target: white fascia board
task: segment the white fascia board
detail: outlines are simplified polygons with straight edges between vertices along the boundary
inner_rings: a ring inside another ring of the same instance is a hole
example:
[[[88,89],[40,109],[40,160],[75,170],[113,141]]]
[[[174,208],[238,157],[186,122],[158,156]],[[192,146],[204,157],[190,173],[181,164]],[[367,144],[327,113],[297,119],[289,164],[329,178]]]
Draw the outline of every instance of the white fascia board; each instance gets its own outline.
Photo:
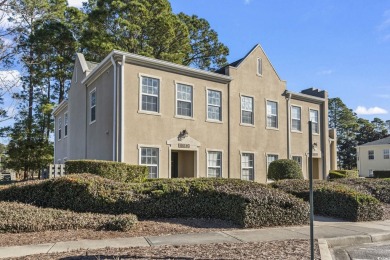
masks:
[[[55,116],[65,108],[67,108],[68,104],[68,100],[66,99],[65,99],[53,109],[52,114]]]

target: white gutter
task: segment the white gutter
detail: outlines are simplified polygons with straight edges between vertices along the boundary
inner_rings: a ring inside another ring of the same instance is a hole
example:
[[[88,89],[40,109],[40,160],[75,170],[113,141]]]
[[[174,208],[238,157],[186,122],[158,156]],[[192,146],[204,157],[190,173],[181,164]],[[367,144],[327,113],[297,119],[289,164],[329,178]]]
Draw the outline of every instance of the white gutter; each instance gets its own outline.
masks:
[[[117,80],[116,66],[115,59],[114,61],[112,54],[111,56],[111,60],[114,70],[114,88],[113,111],[113,128],[112,132],[113,140],[112,160],[115,161],[116,161],[116,132],[117,114],[117,85],[116,78]]]
[[[126,57],[124,54],[122,57],[121,76],[120,95],[121,95],[120,108],[121,119],[120,136],[121,143],[120,154],[120,161],[123,162],[124,162],[124,122],[125,124],[124,115],[124,73],[124,69],[126,61]]]

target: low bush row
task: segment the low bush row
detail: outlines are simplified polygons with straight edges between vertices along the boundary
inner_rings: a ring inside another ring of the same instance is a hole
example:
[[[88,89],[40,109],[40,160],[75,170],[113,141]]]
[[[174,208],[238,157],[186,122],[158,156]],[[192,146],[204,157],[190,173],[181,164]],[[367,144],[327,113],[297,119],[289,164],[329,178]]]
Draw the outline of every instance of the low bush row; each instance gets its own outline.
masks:
[[[21,186],[15,185],[0,191],[0,200],[8,200],[34,204],[40,206],[67,209],[82,212],[94,212],[114,214],[123,213],[132,213],[143,218],[180,217],[224,219],[232,221],[244,227],[255,227],[304,224],[308,222],[309,207],[307,202],[288,194],[258,183],[229,179],[167,179],[151,180],[147,182],[130,184],[117,182],[89,174],[82,174],[78,175],[70,175],[66,177],[38,182],[30,185],[26,184]]]
[[[109,161],[93,160],[70,160],[65,163],[65,170],[67,174],[73,174],[88,173],[97,175],[106,178],[114,180],[121,182],[142,182],[146,180],[148,176],[148,169],[146,166],[134,165],[118,162]]]
[[[390,170],[377,170],[373,171],[373,174],[374,178],[390,178]]]
[[[363,178],[359,178],[357,179],[343,179],[337,180],[337,182],[351,187],[361,192],[363,192],[371,195],[376,198],[380,201],[384,203],[390,203],[390,179],[383,179]]]
[[[34,232],[50,230],[77,229],[112,230],[119,231],[129,231],[137,222],[137,217],[132,214],[119,215],[117,216],[100,214],[86,213],[80,213],[64,210],[45,208],[41,208],[31,205],[13,202],[0,202],[0,233],[7,233]]]
[[[358,191],[351,187],[335,182],[315,181],[313,186],[314,202],[314,210],[315,214],[341,218],[352,221],[361,221],[380,220],[383,216],[383,209],[380,202],[375,198],[368,194]],[[284,180],[272,184],[273,187],[294,195],[307,201],[309,200],[309,182],[305,180]]]
[[[333,179],[348,178],[358,178],[359,176],[358,171],[352,170],[331,170],[333,171],[329,171],[329,179]]]

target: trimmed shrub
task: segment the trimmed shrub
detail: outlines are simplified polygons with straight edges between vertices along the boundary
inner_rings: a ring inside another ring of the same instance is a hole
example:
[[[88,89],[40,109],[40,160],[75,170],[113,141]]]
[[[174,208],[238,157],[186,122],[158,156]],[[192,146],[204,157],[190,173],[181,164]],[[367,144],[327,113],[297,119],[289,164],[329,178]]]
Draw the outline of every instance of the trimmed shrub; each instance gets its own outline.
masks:
[[[289,194],[270,188],[258,183],[229,179],[161,179],[153,180],[143,183],[121,183],[88,174],[80,174],[23,185],[15,185],[0,191],[0,200],[20,201],[27,203],[32,203],[39,206],[59,208],[83,212],[84,211],[114,214],[123,213],[132,213],[143,218],[174,218],[178,217],[199,218],[211,218],[229,220],[243,227],[253,227],[306,224],[308,220],[309,208],[307,203]]]
[[[130,165],[125,163],[109,161],[91,160],[71,160],[65,162],[65,170],[67,174],[73,174],[88,173],[98,175],[102,177],[114,180],[121,182],[142,182],[146,180],[148,176],[148,169],[146,166],[134,165]]]
[[[358,178],[359,176],[358,171],[354,170],[332,170],[334,171],[329,171],[329,179],[349,178]]]
[[[315,214],[341,218],[353,221],[361,221],[380,220],[383,216],[383,209],[379,201],[370,195],[356,190],[345,185],[335,182],[315,181],[313,186],[314,206],[314,210]],[[276,182],[271,184],[272,187],[279,189],[303,199],[309,202],[309,182],[304,180],[287,180]]]
[[[7,233],[34,232],[50,230],[77,229],[111,230],[118,231],[129,231],[137,222],[137,218],[134,214],[119,215],[115,216],[111,215],[96,214],[90,213],[78,213],[70,211],[46,208],[41,208],[26,204],[11,202],[0,202],[0,233]]]
[[[282,159],[271,162],[268,169],[268,178],[271,179],[275,180],[290,179],[303,179],[303,176],[302,171],[299,165],[296,161],[288,159]]]
[[[361,192],[372,195],[373,196],[382,202],[390,204],[390,179],[384,179],[364,178],[360,178],[356,179],[347,179],[337,180],[337,182],[351,187],[360,192]]]
[[[374,178],[390,178],[390,170],[377,170],[373,171],[373,174]]]

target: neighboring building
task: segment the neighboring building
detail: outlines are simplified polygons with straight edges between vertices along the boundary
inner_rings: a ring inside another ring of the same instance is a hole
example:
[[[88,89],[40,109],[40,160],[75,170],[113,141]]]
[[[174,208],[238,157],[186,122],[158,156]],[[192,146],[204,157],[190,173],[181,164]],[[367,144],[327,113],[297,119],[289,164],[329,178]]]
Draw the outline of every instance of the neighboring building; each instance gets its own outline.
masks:
[[[290,158],[298,161],[307,177],[308,159],[308,122],[310,118],[313,122],[314,159],[313,164],[315,178],[326,178],[328,171],[336,168],[336,159],[335,130],[328,131],[328,97],[327,92],[314,89],[307,89],[298,94],[286,90],[286,82],[280,79],[261,47],[257,44],[245,57],[225,67],[214,73],[120,51],[113,51],[99,64],[87,62],[82,54],[77,54],[73,76],[68,100],[61,103],[54,111],[55,121],[55,163],[62,163],[68,159],[93,159],[118,161],[149,166],[151,177],[169,178],[174,177],[211,177],[238,178],[263,182],[267,182],[267,166],[275,159]]]
[[[390,170],[390,136],[382,139],[357,146],[357,165],[359,173],[359,176],[364,177],[368,177],[373,175],[373,171],[378,170]]]
[[[386,126],[389,133],[390,133],[390,120],[388,120],[384,123],[386,123]]]

